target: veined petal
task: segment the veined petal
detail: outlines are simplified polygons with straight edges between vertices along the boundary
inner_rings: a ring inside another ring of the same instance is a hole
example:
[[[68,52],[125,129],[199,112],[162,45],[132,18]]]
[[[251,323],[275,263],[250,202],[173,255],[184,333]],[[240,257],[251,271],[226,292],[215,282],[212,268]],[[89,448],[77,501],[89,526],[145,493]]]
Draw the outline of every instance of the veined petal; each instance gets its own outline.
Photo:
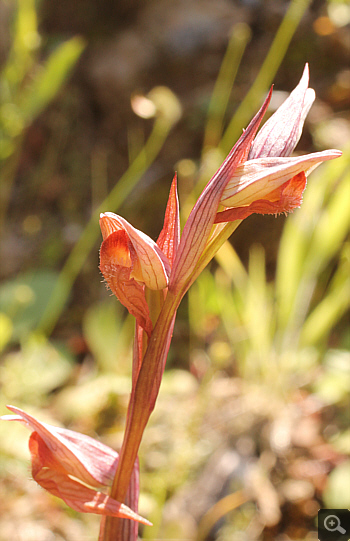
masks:
[[[106,241],[111,234],[121,230],[125,231],[136,255],[135,259],[132,262],[132,256],[130,253],[131,263],[131,269],[130,278],[134,278],[138,281],[142,282],[148,287],[153,290],[157,290],[164,289],[168,284],[168,279],[170,272],[170,267],[169,262],[163,252],[152,239],[132,226],[123,218],[111,212],[107,212],[100,215],[100,225],[104,241]],[[115,254],[116,259],[114,263],[119,266],[119,257],[118,253],[119,246],[115,246],[116,253]],[[121,259],[125,259],[125,245],[124,243]]]
[[[102,235],[104,241],[110,234],[116,231],[119,231],[124,229],[119,219],[120,217],[115,214],[110,212],[106,213],[101,213],[99,222]]]
[[[269,156],[273,157],[280,156],[290,156],[299,141],[301,135],[305,119],[312,104],[315,98],[315,93],[313,89],[308,88],[309,78],[309,73],[308,64],[306,64],[300,82],[285,101],[262,127],[259,131],[250,149],[248,160]]]
[[[162,251],[166,256],[172,266],[180,240],[180,230],[179,205],[177,191],[177,175],[175,174],[171,187],[167,204],[163,228],[157,240],[157,244]]]
[[[73,431],[52,426],[41,422],[19,408],[12,406],[6,407],[18,415],[6,415],[1,417],[2,420],[19,421],[30,429],[38,434],[52,453],[55,458],[55,462],[61,465],[60,471],[64,471],[68,474],[73,476],[94,487],[105,486],[110,485],[114,477],[118,461],[118,453],[109,447],[90,437]]]
[[[259,158],[250,160],[239,166],[235,170],[222,195],[221,204],[227,207],[239,207],[248,205],[257,200],[266,198],[268,194],[276,189],[301,172],[304,172],[306,176],[315,168],[323,162],[340,156],[341,152],[337,150],[330,150],[296,157],[279,157]]]
[[[65,503],[78,512],[91,513],[130,519],[145,524],[150,525],[151,523],[137,514],[128,507],[105,494],[94,490],[69,477],[66,473],[53,469],[52,466],[57,462],[54,452],[47,446],[45,442],[37,432],[33,432],[29,441],[29,447],[32,458],[32,472],[34,480],[41,486],[52,494],[62,499]]]

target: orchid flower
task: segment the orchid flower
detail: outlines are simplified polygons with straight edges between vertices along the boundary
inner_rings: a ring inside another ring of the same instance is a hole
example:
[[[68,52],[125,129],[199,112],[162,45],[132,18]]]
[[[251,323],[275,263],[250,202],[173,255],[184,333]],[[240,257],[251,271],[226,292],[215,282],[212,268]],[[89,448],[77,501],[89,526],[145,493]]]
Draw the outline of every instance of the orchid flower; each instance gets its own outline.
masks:
[[[299,140],[306,116],[315,98],[314,90],[308,88],[309,76],[306,64],[302,78],[293,92],[258,132],[258,128],[269,105],[272,89],[258,112],[203,191],[191,212],[180,237],[179,208],[175,176],[171,188],[165,214],[164,225],[156,243],[149,237],[129,224],[125,219],[111,212],[101,213],[100,222],[103,239],[100,252],[100,269],[110,289],[135,318],[136,324],[133,357],[132,386],[122,447],[119,454],[86,436],[40,423],[32,417],[17,408],[9,407],[16,415],[2,418],[23,422],[31,428],[30,446],[34,479],[51,493],[59,496],[74,509],[103,514],[99,541],[137,541],[138,522],[149,524],[137,514],[138,485],[137,476],[137,455],[143,433],[156,401],[171,340],[177,309],[183,297],[195,279],[242,220],[254,213],[267,214],[287,213],[300,206],[307,177],[313,169],[325,161],[339,157],[342,153],[336,149],[295,157],[290,156]],[[112,482],[110,496],[89,487],[105,486]]]
[[[167,287],[170,268],[167,258],[150,237],[130,225],[125,219],[110,212],[100,215],[100,225],[103,237],[103,241],[100,251],[100,268],[110,288],[120,301],[136,319],[139,325],[150,335],[152,331],[152,325],[148,305],[145,298],[145,286],[152,290],[160,290]]]
[[[260,123],[268,107],[272,89],[262,106],[218,170],[209,182],[192,210],[179,240],[179,218],[175,177],[167,208],[165,223],[161,236],[167,237],[167,243],[171,245],[171,257],[164,249],[165,244],[158,241],[157,245],[163,252],[163,257],[151,240],[147,239],[149,255],[125,267],[127,275],[138,281],[143,305],[147,305],[153,316],[146,327],[137,316],[133,366],[133,382],[127,418],[126,428],[118,466],[111,493],[114,497],[124,501],[143,432],[156,401],[169,347],[177,309],[182,298],[195,279],[241,221],[252,213],[273,214],[289,212],[300,206],[308,174],[321,163],[340,156],[341,152],[332,150],[296,157],[290,157],[301,135],[305,118],[315,98],[314,90],[308,88],[309,75],[307,64],[300,82],[287,99],[257,134]],[[100,219],[104,239],[101,250],[100,268],[112,290],[111,281],[118,281],[118,276],[104,272],[106,261],[110,270],[124,260],[123,251],[115,244],[115,252],[105,257],[103,247],[105,242],[120,229],[121,223],[126,235],[130,235],[130,225],[118,216],[114,215],[114,223],[106,236],[106,213]],[[122,520],[107,517],[103,540],[122,539]],[[158,273],[157,285],[164,288],[161,292],[149,286],[143,276],[148,273]],[[131,240],[136,252],[143,246],[144,238],[134,236]],[[147,308],[143,310],[146,319]],[[170,268],[164,264],[168,261]]]
[[[78,512],[89,513],[125,518],[145,524],[151,524],[124,504],[116,501],[103,492],[94,489],[107,488],[112,482],[118,463],[118,453],[94,439],[82,434],[69,430],[55,427],[39,421],[29,414],[14,406],[6,406],[16,415],[7,415],[0,417],[0,419],[10,421],[17,421],[25,425],[32,431],[29,441],[29,447],[32,463],[32,474],[35,481],[50,493],[62,499],[65,503]],[[132,505],[137,507],[138,489],[138,464],[136,463],[132,476],[129,493],[127,499],[132,500]]]
[[[295,157],[289,157],[299,141],[306,116],[315,98],[315,90],[308,88],[309,76],[308,65],[306,65],[301,79],[298,85],[285,101],[264,125],[251,145],[247,161],[238,166],[225,188],[221,201],[222,205],[230,208],[217,214],[216,223],[243,219],[253,213],[270,214],[287,213],[300,206],[303,192],[306,186],[306,178],[314,169],[324,161],[336,158],[342,154],[338,150],[332,150]]]

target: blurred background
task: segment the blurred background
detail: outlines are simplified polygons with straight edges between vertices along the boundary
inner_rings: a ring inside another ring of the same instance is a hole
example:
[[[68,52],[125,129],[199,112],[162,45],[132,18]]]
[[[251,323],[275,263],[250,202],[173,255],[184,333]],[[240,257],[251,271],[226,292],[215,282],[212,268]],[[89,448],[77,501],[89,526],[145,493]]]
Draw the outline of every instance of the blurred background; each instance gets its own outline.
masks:
[[[88,434],[117,449],[121,445],[130,385],[133,321],[107,290],[98,269],[99,211],[115,211],[155,239],[158,235],[174,170],[178,171],[182,224],[201,190],[257,110],[273,82],[272,113],[298,83],[306,61],[310,64],[310,83],[318,97],[308,117],[297,153],[340,148],[344,157],[322,166],[310,176],[302,207],[288,217],[254,216],[246,219],[193,286],[180,307],[160,396],[140,448],[141,484],[140,512],[155,524],[140,531],[143,540],[223,541],[316,540],[318,508],[350,508],[349,337],[350,68],[350,6],[347,0],[265,0],[100,0],[68,1],[0,0],[0,414],[7,414],[6,404],[15,404],[45,421]],[[0,423],[0,541],[90,541],[98,539],[99,517],[77,514],[31,481],[27,432],[21,425]]]

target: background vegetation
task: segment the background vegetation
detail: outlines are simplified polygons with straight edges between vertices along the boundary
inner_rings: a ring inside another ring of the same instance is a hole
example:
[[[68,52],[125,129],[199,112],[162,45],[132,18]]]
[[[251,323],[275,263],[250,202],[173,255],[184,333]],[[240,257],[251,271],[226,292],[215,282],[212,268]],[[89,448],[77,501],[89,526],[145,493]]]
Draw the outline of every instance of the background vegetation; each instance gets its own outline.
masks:
[[[299,81],[305,61],[310,62],[311,84],[318,98],[310,113],[298,151],[307,152],[331,147],[343,149],[343,157],[320,168],[310,177],[302,208],[289,217],[253,216],[245,221],[194,285],[181,306],[159,399],[141,448],[142,489],[140,509],[155,525],[142,531],[142,539],[214,541],[317,539],[316,518],[319,507],[350,507],[349,358],[349,262],[350,138],[349,3],[340,1],[235,1],[223,0],[99,2],[4,0],[0,1],[0,220],[1,226],[0,271],[0,415],[11,402],[49,422],[89,434],[118,449],[121,442],[130,385],[133,322],[105,289],[98,270],[99,211],[116,211],[155,239],[161,227],[167,195],[175,168],[178,172],[181,205],[184,220],[194,199],[255,112],[271,82],[275,83],[273,110]],[[91,541],[98,538],[98,517],[78,515],[30,481],[26,431],[20,425],[0,423],[0,541]]]

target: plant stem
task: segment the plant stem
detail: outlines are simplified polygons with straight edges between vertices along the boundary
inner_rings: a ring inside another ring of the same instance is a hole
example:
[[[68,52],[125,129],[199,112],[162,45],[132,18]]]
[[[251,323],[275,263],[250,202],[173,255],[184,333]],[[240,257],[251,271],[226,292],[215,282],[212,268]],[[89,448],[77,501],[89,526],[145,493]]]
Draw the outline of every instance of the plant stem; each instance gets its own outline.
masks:
[[[247,44],[251,36],[251,31],[249,27],[246,23],[238,23],[233,26],[232,33],[227,48],[213,91],[208,109],[208,113],[207,122],[204,135],[203,152],[209,147],[217,147],[221,139],[225,113],[230,95],[241,60]]]
[[[184,293],[174,294],[169,290],[166,299],[148,345],[136,383],[130,397],[125,434],[119,458],[118,466],[111,490],[111,497],[120,502],[124,502],[143,433],[153,409],[159,389],[163,372],[164,360],[167,354],[169,345],[169,335],[178,306]],[[104,541],[119,541],[123,519],[107,517],[104,532]]]

